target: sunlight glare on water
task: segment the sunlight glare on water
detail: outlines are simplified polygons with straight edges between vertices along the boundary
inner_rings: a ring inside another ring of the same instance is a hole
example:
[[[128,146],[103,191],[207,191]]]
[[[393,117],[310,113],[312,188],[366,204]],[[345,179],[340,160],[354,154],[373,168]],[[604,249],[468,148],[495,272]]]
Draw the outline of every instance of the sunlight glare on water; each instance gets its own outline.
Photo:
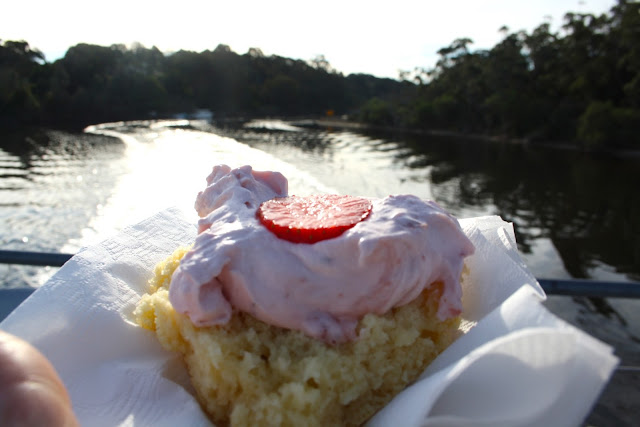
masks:
[[[294,166],[260,150],[255,149],[226,137],[180,128],[181,123],[165,122],[163,126],[154,126],[154,133],[145,133],[146,141],[142,141],[114,124],[101,125],[88,128],[87,132],[117,137],[125,143],[126,147],[123,158],[127,170],[118,180],[109,198],[82,232],[80,239],[71,239],[62,251],[73,253],[84,246],[90,245],[109,236],[128,225],[138,222],[165,208],[176,206],[187,212],[193,212],[194,223],[197,218],[193,206],[197,193],[205,188],[207,177],[215,165],[223,163],[235,168],[249,163],[256,170],[270,170],[279,171],[289,178],[289,185],[300,195],[315,193],[331,193],[335,191]]]

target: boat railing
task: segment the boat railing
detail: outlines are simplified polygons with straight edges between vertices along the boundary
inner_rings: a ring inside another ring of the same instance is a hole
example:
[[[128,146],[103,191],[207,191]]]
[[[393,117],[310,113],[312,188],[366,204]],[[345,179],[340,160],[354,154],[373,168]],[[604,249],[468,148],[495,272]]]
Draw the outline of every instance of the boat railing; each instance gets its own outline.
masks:
[[[640,282],[632,282],[608,281],[585,279],[560,279],[536,278],[547,295],[581,296],[588,297],[631,298],[640,298]],[[47,266],[60,267],[74,256],[73,254],[7,250],[0,250],[0,264],[13,264],[37,266]]]

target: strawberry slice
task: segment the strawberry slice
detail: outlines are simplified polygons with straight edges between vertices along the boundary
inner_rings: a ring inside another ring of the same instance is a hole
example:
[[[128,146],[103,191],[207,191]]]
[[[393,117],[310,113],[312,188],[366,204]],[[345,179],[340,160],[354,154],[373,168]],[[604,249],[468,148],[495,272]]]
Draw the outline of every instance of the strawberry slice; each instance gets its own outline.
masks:
[[[296,243],[312,243],[336,237],[366,218],[370,214],[372,207],[371,202],[364,198],[339,195],[313,195],[305,197],[292,196],[272,199],[261,204],[257,211],[257,216],[263,225],[278,237]]]

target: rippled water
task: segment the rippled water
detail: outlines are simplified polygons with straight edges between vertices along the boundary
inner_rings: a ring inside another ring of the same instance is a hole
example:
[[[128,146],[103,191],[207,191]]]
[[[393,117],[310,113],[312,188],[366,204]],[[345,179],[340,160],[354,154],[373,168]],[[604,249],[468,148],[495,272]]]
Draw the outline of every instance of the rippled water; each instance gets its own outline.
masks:
[[[384,196],[393,193],[408,193],[434,199],[458,216],[465,217],[494,214],[514,223],[520,248],[528,265],[538,277],[557,278],[573,277],[616,280],[640,280],[640,201],[637,197],[637,171],[640,166],[640,158],[627,159],[597,156],[573,151],[529,147],[521,145],[484,143],[478,141],[419,135],[367,134],[344,131],[309,131],[276,133],[259,128],[224,126],[214,130],[271,153],[308,171],[321,181],[344,193]]]
[[[232,165],[251,164],[257,169],[278,169],[290,179],[290,193],[334,192],[383,197],[388,194],[409,193],[435,200],[460,217],[496,214],[514,223],[520,248],[527,263],[537,277],[558,278],[579,277],[614,280],[638,280],[640,276],[640,209],[635,182],[640,159],[601,158],[577,152],[412,135],[373,134],[301,128],[274,121],[213,125],[203,121],[135,122],[95,126],[78,135],[54,131],[17,135],[0,150],[0,217],[5,225],[0,233],[2,248],[73,251],[168,205],[191,206],[211,166],[219,162]]]
[[[213,164],[224,163],[234,166],[250,164],[256,169],[280,170],[289,178],[290,194],[333,192],[382,197],[394,193],[409,193],[436,200],[459,217],[497,214],[514,223],[522,257],[536,276],[550,278],[581,277],[612,280],[640,280],[640,202],[637,196],[639,158],[604,157],[576,152],[419,135],[379,134],[339,130],[302,128],[275,121],[219,124],[187,120],[157,122],[133,122],[95,126],[80,134],[44,131],[0,136],[0,248],[11,249],[73,252],[163,208],[175,205],[190,208]],[[614,345],[625,366],[640,366],[640,304],[634,300],[551,297],[547,303],[550,309],[593,335]],[[0,287],[40,286],[54,269],[0,265]],[[638,401],[638,372],[614,376],[615,397],[604,396],[600,414]],[[614,412],[608,419],[625,423],[624,415]]]

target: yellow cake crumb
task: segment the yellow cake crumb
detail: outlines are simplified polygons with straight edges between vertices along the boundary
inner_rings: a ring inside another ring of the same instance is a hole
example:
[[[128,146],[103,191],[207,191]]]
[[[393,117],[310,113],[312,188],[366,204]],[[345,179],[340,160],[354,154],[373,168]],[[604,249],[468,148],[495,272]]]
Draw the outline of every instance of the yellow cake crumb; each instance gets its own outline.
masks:
[[[187,317],[174,311],[167,297],[171,276],[188,249],[181,248],[156,267],[155,276],[150,280],[150,293],[142,297],[135,311],[136,320],[143,327],[155,331],[160,342],[166,349],[179,352],[183,355],[201,405],[216,425],[253,426],[269,425],[292,426],[356,426],[364,423],[418,376],[433,359],[457,337],[460,318],[440,322],[435,315],[442,286],[436,285],[425,291],[414,301],[383,316],[367,315],[359,322],[359,338],[352,342],[331,346],[298,332],[268,325],[243,312],[235,312],[227,325],[196,328]]]

